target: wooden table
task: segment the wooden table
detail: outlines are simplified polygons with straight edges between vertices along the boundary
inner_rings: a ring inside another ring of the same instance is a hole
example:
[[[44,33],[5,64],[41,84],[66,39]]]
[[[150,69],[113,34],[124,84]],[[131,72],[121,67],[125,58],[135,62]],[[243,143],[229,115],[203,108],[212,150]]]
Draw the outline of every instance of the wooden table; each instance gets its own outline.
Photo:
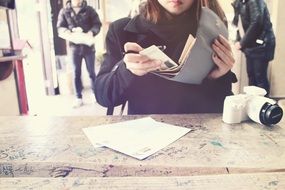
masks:
[[[139,189],[197,189],[285,189],[285,120],[273,127],[266,127],[249,121],[241,124],[229,125],[222,122],[220,114],[194,114],[192,115],[151,115],[153,119],[163,122],[193,129],[190,133],[146,159],[141,161],[106,148],[94,148],[83,132],[82,128],[138,118],[143,116],[89,116],[67,117],[0,117],[0,189],[18,188],[37,189],[55,187],[59,189],[67,189],[71,188],[82,189],[88,188],[101,189],[131,189],[135,187]],[[68,177],[66,178],[53,178],[55,177]]]

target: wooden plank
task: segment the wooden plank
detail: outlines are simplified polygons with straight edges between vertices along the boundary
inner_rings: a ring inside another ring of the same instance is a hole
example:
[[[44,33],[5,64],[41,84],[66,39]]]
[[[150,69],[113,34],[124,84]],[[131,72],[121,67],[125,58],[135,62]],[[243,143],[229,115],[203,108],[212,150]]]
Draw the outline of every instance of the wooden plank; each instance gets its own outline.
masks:
[[[24,59],[26,56],[20,55],[17,55],[13,56],[6,56],[0,57],[0,63],[3,62],[9,61],[20,60]]]
[[[130,189],[143,190],[147,189],[150,190],[183,190],[187,189],[196,190],[249,190],[285,190],[285,173],[261,173],[259,174],[242,174],[220,175],[199,176],[183,177],[122,177],[100,178],[4,178],[0,179],[0,189],[56,189],[94,189],[99,190],[103,189],[130,190]]]
[[[221,122],[221,115],[203,114],[205,115],[156,115],[152,116],[155,120],[190,128],[194,130],[170,145],[144,160],[140,161],[130,157],[106,148],[94,148],[83,133],[81,128],[138,118],[142,116],[127,116],[121,117],[107,116],[93,117],[89,116],[79,117],[0,117],[0,177],[17,177],[28,176],[32,177],[83,176],[89,177],[112,176],[182,176],[208,174],[243,173],[281,171],[285,171],[285,137],[284,122],[272,128],[266,127],[250,122],[234,125],[228,125]]]

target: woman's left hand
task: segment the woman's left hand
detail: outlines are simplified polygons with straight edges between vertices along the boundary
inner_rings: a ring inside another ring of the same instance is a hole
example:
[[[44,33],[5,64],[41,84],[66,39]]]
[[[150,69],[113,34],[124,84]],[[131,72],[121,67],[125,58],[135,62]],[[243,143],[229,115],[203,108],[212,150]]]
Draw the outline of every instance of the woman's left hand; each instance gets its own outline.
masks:
[[[210,73],[208,76],[208,78],[212,79],[216,79],[226,74],[233,66],[235,62],[231,48],[230,44],[229,44],[228,40],[221,35],[218,35],[220,36],[216,39],[215,39],[213,44],[212,45],[214,52],[212,56],[212,58],[217,67],[212,71]]]

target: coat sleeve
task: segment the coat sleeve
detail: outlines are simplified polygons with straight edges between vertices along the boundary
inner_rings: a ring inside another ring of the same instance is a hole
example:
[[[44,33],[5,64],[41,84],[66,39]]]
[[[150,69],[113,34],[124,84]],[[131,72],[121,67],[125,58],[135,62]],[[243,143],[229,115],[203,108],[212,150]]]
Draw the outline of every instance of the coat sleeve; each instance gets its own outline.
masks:
[[[240,9],[239,4],[239,0],[235,0],[235,1],[231,3],[231,5],[233,8],[234,12],[234,16],[232,22],[233,25],[237,27],[238,26],[239,14],[239,7]]]
[[[245,32],[245,34],[241,40],[240,44],[241,44],[242,49],[245,48],[256,39],[256,35],[259,34],[262,26],[263,15],[263,11],[261,9],[260,3],[257,2],[260,0],[249,0],[248,3],[248,9],[250,16],[249,15],[250,20],[249,21],[250,23],[248,28]]]
[[[64,15],[64,9],[62,8],[59,13],[58,15],[57,24],[57,29],[61,28],[65,28],[68,29],[68,24]]]
[[[104,60],[102,64],[99,72],[96,78],[95,91],[96,98],[98,103],[103,106],[107,107],[112,106],[117,106],[123,103],[127,100],[127,88],[131,85],[135,75],[130,72],[126,67],[125,63],[123,61],[122,52],[121,54],[123,44],[121,44],[116,30],[113,24],[111,24],[107,33],[106,40],[106,52],[104,55]]]
[[[100,31],[102,24],[97,13],[94,8],[90,7],[91,11],[90,9],[91,16],[92,28],[89,30],[92,31],[93,35],[93,36],[97,35]]]
[[[208,99],[213,101],[216,102],[223,102],[225,96],[228,96],[233,94],[232,91],[232,83],[238,82],[235,74],[231,71],[230,71],[218,79],[204,79],[203,83],[204,91],[205,89],[205,94],[208,94]]]

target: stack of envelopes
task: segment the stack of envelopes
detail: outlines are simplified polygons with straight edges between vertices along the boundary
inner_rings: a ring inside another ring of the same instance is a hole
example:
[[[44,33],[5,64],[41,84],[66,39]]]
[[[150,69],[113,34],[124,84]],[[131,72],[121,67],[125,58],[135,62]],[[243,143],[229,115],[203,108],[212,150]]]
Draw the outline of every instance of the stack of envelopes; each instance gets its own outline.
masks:
[[[169,57],[161,50],[157,46],[153,45],[141,51],[140,54],[145,55],[152,59],[162,60],[164,64],[159,70],[152,72],[155,74],[166,79],[184,83],[193,84],[201,84],[203,80],[213,68],[215,65],[212,59],[213,50],[211,46],[214,40],[220,35],[225,36],[223,37],[228,38],[228,32],[227,28],[222,20],[211,10],[205,7],[203,7],[201,13],[199,23],[195,39],[191,34],[190,34],[186,42],[178,63],[175,62]]]

